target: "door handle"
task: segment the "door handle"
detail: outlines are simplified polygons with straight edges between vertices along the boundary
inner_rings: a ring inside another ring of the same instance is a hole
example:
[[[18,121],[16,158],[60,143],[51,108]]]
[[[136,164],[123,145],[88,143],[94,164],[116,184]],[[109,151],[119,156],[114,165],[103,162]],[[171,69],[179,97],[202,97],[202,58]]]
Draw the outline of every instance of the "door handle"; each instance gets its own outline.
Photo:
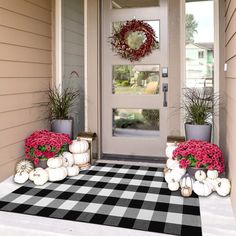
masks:
[[[164,94],[163,105],[163,107],[167,107],[167,97],[168,87],[168,83],[163,83],[162,86],[162,90]]]

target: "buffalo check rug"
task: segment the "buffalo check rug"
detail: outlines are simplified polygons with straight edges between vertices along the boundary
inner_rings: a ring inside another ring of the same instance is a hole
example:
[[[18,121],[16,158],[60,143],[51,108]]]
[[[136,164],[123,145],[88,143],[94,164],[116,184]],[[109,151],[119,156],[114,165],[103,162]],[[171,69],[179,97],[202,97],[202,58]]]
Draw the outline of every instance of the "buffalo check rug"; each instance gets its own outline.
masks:
[[[53,218],[112,226],[140,230],[170,234],[175,235],[185,235],[198,236],[202,235],[201,225],[201,221],[198,196],[194,194],[188,198],[183,198],[179,191],[173,192],[169,191],[163,176],[163,168],[128,165],[101,163],[97,163],[88,170],[81,172],[78,176],[67,178],[59,182],[47,183],[43,186],[35,186],[30,182],[4,197],[0,201],[0,210],[10,212]]]

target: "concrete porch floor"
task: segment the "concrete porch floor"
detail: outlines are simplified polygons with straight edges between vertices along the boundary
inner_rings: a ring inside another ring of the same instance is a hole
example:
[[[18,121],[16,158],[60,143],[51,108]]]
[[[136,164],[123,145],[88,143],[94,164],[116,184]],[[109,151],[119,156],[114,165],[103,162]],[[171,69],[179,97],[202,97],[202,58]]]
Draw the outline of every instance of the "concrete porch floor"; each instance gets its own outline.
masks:
[[[62,236],[77,235],[96,236],[100,235],[105,236],[117,236],[121,235],[132,236],[149,236],[166,235],[168,234],[153,233],[145,231],[131,230],[122,228],[114,227],[92,224],[62,220],[13,213],[3,212],[0,211],[0,235],[9,236]],[[220,236],[224,235],[231,236],[236,236],[236,221],[233,215],[230,199],[229,197],[220,197],[215,193],[206,198],[200,197],[200,205],[202,224],[203,236]],[[12,176],[0,184],[0,198],[20,187],[12,181]],[[142,165],[156,166],[153,163],[142,163]],[[136,163],[137,166],[140,163]],[[131,164],[126,162],[125,162],[127,164]]]

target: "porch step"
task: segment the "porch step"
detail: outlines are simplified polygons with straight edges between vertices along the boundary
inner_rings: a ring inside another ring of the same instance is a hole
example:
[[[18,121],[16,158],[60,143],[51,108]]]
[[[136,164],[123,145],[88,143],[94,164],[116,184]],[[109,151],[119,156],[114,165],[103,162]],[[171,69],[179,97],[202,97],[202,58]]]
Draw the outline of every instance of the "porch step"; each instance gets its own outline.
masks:
[[[140,162],[158,164],[165,164],[166,162],[166,157],[159,157],[141,156],[124,155],[112,154],[103,154],[101,160],[103,161],[107,160],[110,161],[114,161],[131,162]]]

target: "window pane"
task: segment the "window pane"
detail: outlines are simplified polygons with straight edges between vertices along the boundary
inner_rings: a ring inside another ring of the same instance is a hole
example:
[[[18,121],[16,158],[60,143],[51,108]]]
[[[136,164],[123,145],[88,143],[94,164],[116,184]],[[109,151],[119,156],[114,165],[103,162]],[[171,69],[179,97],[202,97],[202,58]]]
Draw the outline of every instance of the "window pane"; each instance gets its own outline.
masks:
[[[113,76],[112,74],[113,82],[113,89],[112,87],[113,94],[135,94],[133,95],[141,94],[158,94],[160,89],[160,80],[159,65],[114,65],[112,70]]]
[[[79,97],[75,101],[71,114],[73,119],[74,135],[75,138],[79,132],[84,131],[84,123],[85,125],[84,116],[84,77],[84,0],[63,0],[62,3],[62,58],[63,62],[62,67],[63,80],[62,87],[64,89],[69,88],[75,90],[79,90]]]
[[[130,109],[116,108],[118,109],[113,109],[113,136],[123,136],[127,137],[138,136],[145,136],[149,137],[158,136],[160,135],[159,128],[159,124],[160,120],[159,115],[159,110],[153,109]]]
[[[114,9],[131,8],[148,7],[160,6],[159,5],[159,0],[127,0],[112,0],[112,8]]]
[[[214,10],[213,1],[196,1],[186,0],[186,87],[211,88],[213,91],[214,77],[213,79],[214,57]]]

